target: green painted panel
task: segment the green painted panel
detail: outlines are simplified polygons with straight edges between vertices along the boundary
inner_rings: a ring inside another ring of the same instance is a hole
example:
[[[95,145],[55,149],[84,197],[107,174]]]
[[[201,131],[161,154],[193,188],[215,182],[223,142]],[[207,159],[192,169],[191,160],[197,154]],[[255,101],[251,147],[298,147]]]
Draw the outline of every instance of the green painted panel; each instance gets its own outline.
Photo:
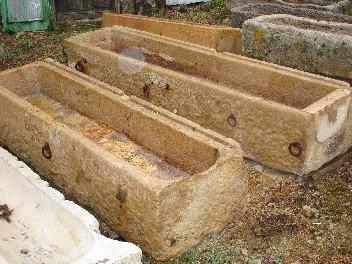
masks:
[[[50,0],[1,0],[1,9],[3,24],[3,30],[10,32],[33,31],[43,31],[51,29],[52,25],[52,18]]]

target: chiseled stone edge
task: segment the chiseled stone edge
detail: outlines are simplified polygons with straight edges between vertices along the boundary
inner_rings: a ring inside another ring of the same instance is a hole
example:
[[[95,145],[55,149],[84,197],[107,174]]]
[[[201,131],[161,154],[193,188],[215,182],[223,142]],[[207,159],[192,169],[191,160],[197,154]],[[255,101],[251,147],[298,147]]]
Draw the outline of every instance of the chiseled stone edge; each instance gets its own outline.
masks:
[[[63,194],[51,187],[49,187],[49,183],[41,179],[39,175],[32,171],[24,162],[20,161],[13,155],[4,149],[0,147],[0,159],[13,168],[21,175],[29,180],[34,185],[42,191],[75,217],[77,217],[94,238],[94,243],[88,252],[87,252],[77,260],[71,263],[74,264],[95,264],[102,260],[106,264],[141,264],[142,251],[137,246],[131,243],[112,240],[100,234],[99,229],[99,222],[94,216],[73,202],[65,199]],[[0,262],[4,261],[0,255]]]

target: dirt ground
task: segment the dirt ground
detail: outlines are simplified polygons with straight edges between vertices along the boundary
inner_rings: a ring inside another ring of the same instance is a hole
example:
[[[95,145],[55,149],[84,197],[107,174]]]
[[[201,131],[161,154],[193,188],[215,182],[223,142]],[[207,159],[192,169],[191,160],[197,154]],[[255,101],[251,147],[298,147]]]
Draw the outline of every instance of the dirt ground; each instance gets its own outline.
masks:
[[[352,263],[352,150],[329,164],[319,171],[303,177],[276,172],[253,162],[246,160],[250,185],[249,200],[249,206],[245,215],[232,223],[220,234],[208,238],[201,244],[177,259],[169,262],[175,264],[187,263],[191,264],[202,263],[216,264],[231,263],[262,264],[266,263],[279,264],[318,263],[347,264]],[[52,32],[26,33],[11,35],[0,33],[0,70],[4,70],[48,57],[65,64],[67,60],[62,45],[63,40],[67,37],[96,29],[101,26],[94,24],[80,26],[57,26]],[[180,6],[161,11],[155,10],[153,15],[174,19],[213,24],[228,24],[229,11],[221,5],[212,6],[202,4],[190,6]],[[101,229],[102,233],[114,239],[121,239],[118,235],[111,231],[102,222]],[[144,255],[143,263],[148,264],[158,263]]]
[[[19,66],[38,60],[50,57],[63,64],[67,63],[67,59],[63,47],[63,40],[68,37],[100,28],[100,24],[86,24],[84,25],[60,25],[55,27],[53,31],[49,32],[37,32],[35,33],[29,32],[13,34],[9,34],[5,33],[0,30],[0,70],[3,70]]]

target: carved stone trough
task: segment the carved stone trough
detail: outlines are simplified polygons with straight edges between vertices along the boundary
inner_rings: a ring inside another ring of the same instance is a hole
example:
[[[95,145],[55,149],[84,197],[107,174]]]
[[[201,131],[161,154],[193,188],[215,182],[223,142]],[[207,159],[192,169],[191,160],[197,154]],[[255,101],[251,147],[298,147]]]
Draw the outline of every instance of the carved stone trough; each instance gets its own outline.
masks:
[[[110,13],[104,13],[102,21],[104,27],[108,27],[116,25],[132,28],[168,37],[195,44],[212,48],[219,52],[229,52],[237,54],[241,54],[241,30],[242,29],[222,26],[215,26],[196,24],[174,21],[166,19],[146,17],[145,16]]]
[[[35,63],[0,73],[0,142],[23,159],[29,162],[37,170],[60,188],[83,204],[89,206],[106,223],[125,238],[138,244],[147,253],[159,260],[165,260],[179,255],[192,246],[200,242],[204,236],[219,231],[236,217],[240,216],[247,203],[247,178],[243,168],[242,153],[238,143],[207,130],[193,123],[133,97],[129,98],[121,91],[54,62],[53,61]]]
[[[317,169],[327,162],[348,149],[352,144],[352,138],[350,106],[351,87],[346,83],[228,53],[217,53],[210,49],[204,48],[173,39],[122,27],[116,26],[70,38],[65,41],[65,47],[71,66],[93,77],[122,89],[128,94],[137,96],[206,127],[238,141],[244,151],[245,156],[274,168],[302,175]]]
[[[241,28],[243,24],[246,20],[265,15],[282,14],[295,15],[293,16],[304,17],[319,20],[329,21],[332,22],[347,23],[352,24],[352,16],[342,14],[334,11],[323,6],[305,5],[295,5],[272,3],[251,3],[251,4],[234,7],[231,11],[231,23],[233,27]]]
[[[352,24],[336,23],[315,20],[286,15],[272,15],[270,16],[262,16],[246,21],[243,27],[243,51],[247,56],[311,72],[348,80],[352,82]]]
[[[0,148],[0,264],[48,263],[55,264],[91,264],[95,263],[118,264],[141,264],[142,252],[138,247],[130,243],[111,240],[99,234],[99,223],[92,215],[74,203],[65,199],[61,193],[52,188],[28,167],[4,149]]]

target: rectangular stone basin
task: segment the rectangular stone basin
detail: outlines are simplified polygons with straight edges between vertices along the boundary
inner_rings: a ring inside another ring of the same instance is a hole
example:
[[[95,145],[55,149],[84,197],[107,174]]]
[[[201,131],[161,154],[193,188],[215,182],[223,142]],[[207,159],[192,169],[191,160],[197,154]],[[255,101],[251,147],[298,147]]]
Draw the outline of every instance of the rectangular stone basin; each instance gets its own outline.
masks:
[[[245,5],[237,6],[231,9],[231,25],[238,28],[242,28],[242,25],[249,19],[265,15],[284,14],[314,19],[321,21],[326,21],[344,23],[352,24],[352,16],[343,14],[342,10],[337,6],[325,6],[306,4],[291,4],[260,2],[262,3],[252,3]]]
[[[252,19],[246,21],[243,27],[243,50],[246,55],[255,58],[311,72],[323,74],[331,77],[344,79],[352,82],[352,48],[352,24],[336,23],[303,18],[287,15],[273,15],[269,16],[263,16]]]
[[[25,164],[5,150],[0,147],[0,258],[0,264],[35,264],[39,263],[62,264],[78,264],[99,263],[102,259],[107,264],[127,263],[132,264],[141,264],[142,252],[138,247],[132,244],[109,239],[99,234],[99,222],[85,210],[72,202],[65,199],[61,193],[50,187],[48,183],[44,181]]]
[[[228,223],[240,215],[247,202],[247,179],[243,167],[242,153],[238,143],[202,128],[195,124],[136,98],[126,96],[121,91],[51,61],[35,63],[0,73],[0,142],[26,161],[58,187],[83,204],[93,209],[95,213],[111,227],[125,238],[136,243],[147,253],[158,259],[163,260],[177,256],[192,246],[198,243],[208,234],[219,231]]]
[[[109,13],[103,13],[102,23],[104,27],[110,27],[115,25],[127,27],[152,33],[162,36],[164,36],[199,45],[212,48],[219,52],[229,52],[237,54],[241,54],[241,29],[237,28],[196,24],[181,22],[165,19],[148,17],[136,15]]]
[[[228,53],[218,53],[206,48],[196,47],[183,42],[149,33],[116,26],[70,38],[65,41],[65,49],[68,55],[70,66],[86,74],[124,90],[127,94],[137,96],[224,135],[239,142],[247,157],[274,168],[295,173],[301,175],[317,169],[327,162],[348,149],[352,145],[350,105],[351,87],[346,83]]]

